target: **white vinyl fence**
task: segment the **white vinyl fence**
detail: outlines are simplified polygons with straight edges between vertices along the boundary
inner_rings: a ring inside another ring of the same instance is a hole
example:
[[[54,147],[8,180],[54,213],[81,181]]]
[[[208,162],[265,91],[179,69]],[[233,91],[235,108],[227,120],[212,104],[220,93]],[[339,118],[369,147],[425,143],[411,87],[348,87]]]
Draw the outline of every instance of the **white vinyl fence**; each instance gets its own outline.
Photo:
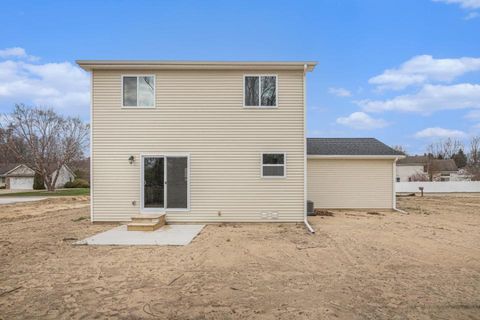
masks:
[[[441,193],[464,192],[480,192],[480,181],[450,181],[446,182],[396,182],[396,193],[407,193],[420,192],[419,187],[423,187],[425,193]]]

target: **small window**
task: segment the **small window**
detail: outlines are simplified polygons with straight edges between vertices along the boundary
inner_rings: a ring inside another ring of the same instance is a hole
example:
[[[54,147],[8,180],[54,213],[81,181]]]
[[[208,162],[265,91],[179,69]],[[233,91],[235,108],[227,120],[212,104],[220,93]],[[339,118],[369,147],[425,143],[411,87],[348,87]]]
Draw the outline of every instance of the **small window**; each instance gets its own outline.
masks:
[[[285,169],[286,157],[286,153],[262,153],[262,177],[285,177],[286,175]]]
[[[154,107],[155,101],[155,77],[151,75],[145,76],[122,76],[123,84],[122,82],[123,94],[123,107]]]
[[[244,107],[277,107],[277,76],[273,75],[265,75],[259,76],[253,75],[249,75],[244,77]]]

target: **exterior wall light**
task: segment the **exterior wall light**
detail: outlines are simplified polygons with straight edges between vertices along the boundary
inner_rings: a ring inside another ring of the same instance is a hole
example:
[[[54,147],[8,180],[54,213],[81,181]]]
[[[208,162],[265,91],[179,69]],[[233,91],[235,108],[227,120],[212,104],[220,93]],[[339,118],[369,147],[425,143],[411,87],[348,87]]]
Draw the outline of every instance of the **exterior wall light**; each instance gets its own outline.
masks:
[[[132,154],[128,159],[130,164],[132,165],[135,159],[135,158]]]

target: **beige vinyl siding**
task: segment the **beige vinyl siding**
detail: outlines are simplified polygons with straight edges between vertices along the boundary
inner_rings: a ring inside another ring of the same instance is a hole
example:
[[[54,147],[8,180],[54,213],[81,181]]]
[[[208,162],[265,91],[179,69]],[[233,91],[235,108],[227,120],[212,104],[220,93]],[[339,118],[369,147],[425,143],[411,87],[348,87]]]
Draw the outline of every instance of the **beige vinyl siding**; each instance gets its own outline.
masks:
[[[315,208],[393,208],[393,160],[383,160],[363,159],[359,160],[331,159],[307,159],[307,199],[313,201]]]
[[[303,217],[304,199],[304,136],[303,71],[278,71],[278,109],[243,109],[243,74],[273,73],[271,72],[223,70],[210,71],[206,70],[139,70],[119,71],[94,70],[93,75],[93,221],[127,221],[131,215],[139,213],[141,205],[141,154],[186,153],[190,154],[190,212],[167,212],[168,222],[273,221],[301,221]],[[156,109],[122,109],[121,76],[128,74],[155,74]],[[261,152],[287,152],[287,177],[283,179],[262,179],[260,175]],[[279,220],[261,220],[261,212],[278,212]],[[131,154],[136,158],[133,166],[127,161]]]

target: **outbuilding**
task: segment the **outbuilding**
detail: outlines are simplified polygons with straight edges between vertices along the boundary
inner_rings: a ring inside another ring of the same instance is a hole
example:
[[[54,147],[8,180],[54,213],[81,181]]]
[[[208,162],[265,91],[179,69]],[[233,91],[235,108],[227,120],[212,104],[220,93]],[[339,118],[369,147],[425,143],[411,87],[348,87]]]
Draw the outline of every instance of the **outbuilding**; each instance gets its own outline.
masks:
[[[395,209],[395,193],[396,161],[404,157],[403,153],[397,151],[374,138],[307,138],[307,199],[314,202],[314,208],[337,209]]]

